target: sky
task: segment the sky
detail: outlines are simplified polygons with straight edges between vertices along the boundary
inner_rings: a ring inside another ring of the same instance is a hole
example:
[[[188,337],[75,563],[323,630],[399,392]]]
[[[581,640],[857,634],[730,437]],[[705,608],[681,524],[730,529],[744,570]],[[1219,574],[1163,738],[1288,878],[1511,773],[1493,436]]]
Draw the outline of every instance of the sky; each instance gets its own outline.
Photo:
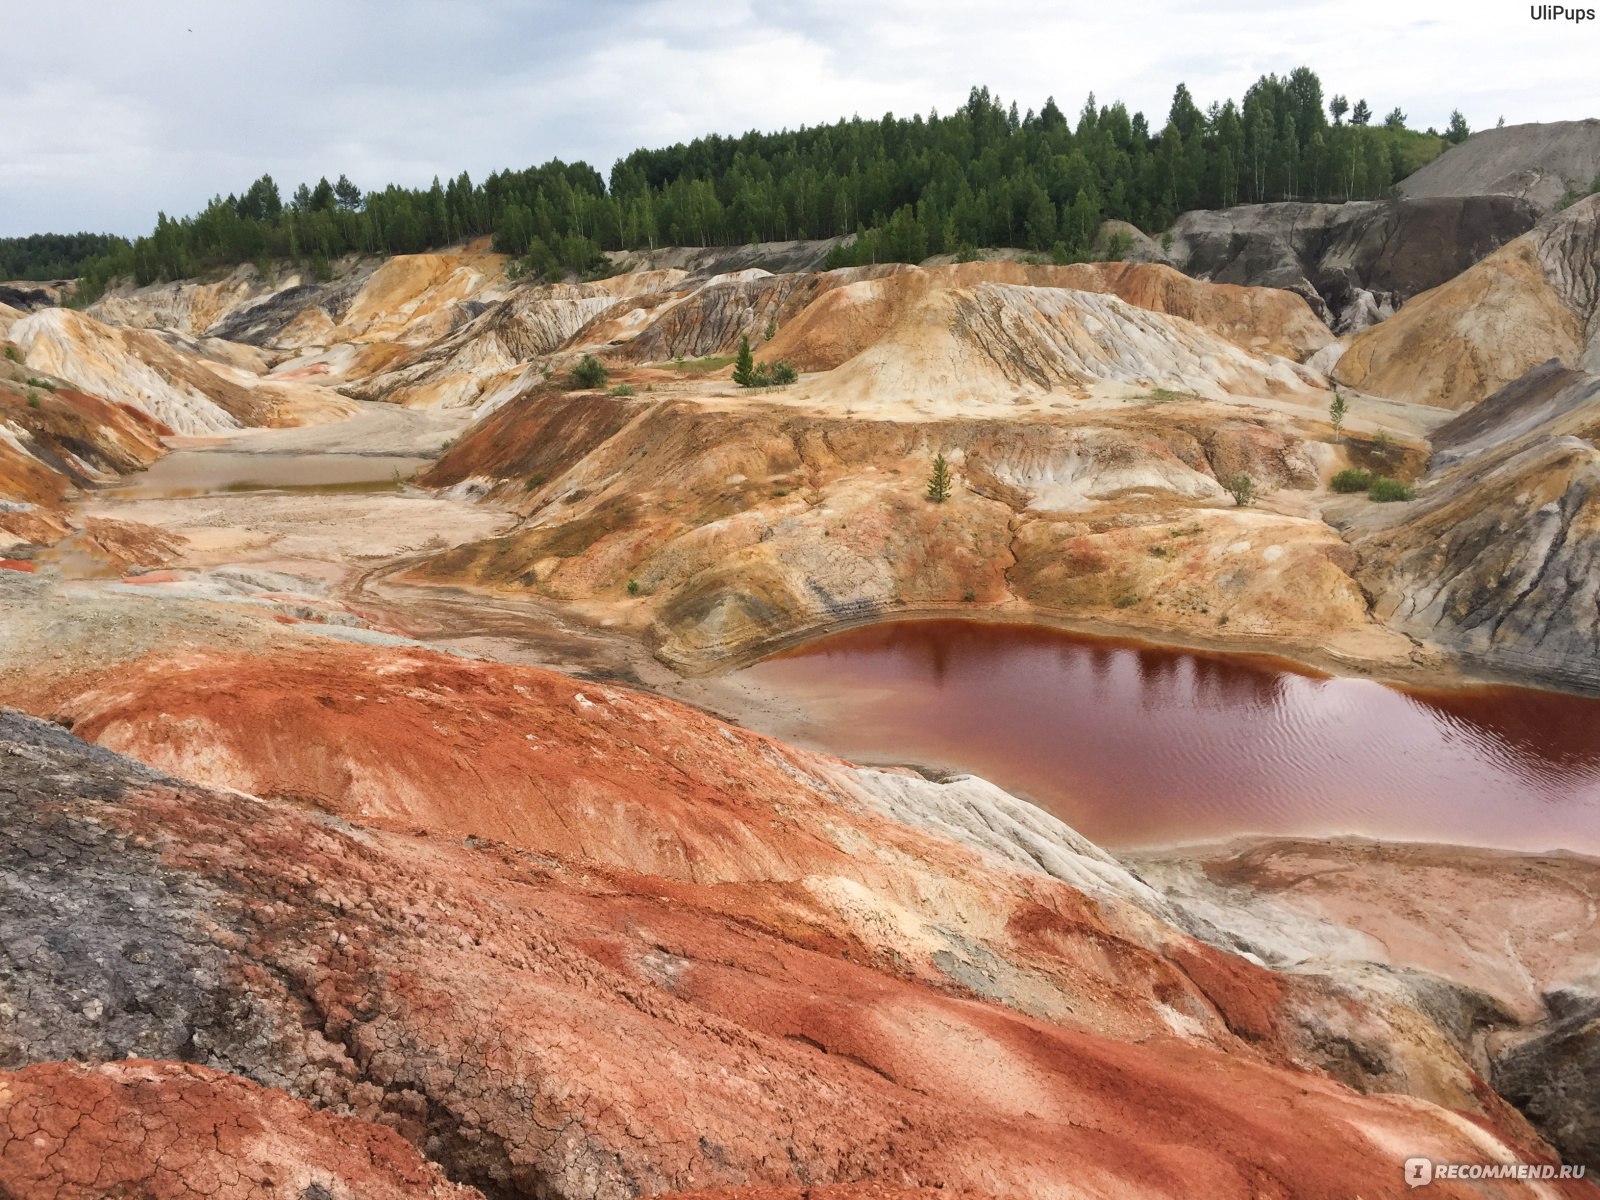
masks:
[[[1311,65],[1327,92],[1365,98],[1380,117],[1398,104],[1415,127],[1443,127],[1456,106],[1473,126],[1600,116],[1600,24],[1532,21],[1527,0],[1125,0],[1121,3],[1035,0],[582,0],[277,0],[267,5],[194,0],[9,0],[5,6],[6,86],[0,101],[0,236],[72,231],[147,232],[159,211],[185,215],[269,172],[287,195],[297,183],[346,173],[364,189],[531,165],[555,157],[587,160],[605,173],[627,151],[718,133],[792,128],[847,116],[950,112],[980,83],[1027,111],[1051,96],[1072,115],[1092,90],[1102,104],[1119,98],[1160,125],[1180,80],[1202,104],[1240,95],[1260,74]]]

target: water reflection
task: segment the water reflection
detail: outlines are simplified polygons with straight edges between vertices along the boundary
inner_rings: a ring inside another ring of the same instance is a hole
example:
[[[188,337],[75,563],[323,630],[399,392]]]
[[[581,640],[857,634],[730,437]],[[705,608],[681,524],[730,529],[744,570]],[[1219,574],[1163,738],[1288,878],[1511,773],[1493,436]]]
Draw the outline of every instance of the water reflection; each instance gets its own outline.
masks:
[[[925,762],[980,773],[1039,802],[1089,835],[1115,845],[1217,837],[1239,833],[1362,834],[1539,849],[1558,847],[1600,853],[1600,701],[1501,687],[1445,692],[1408,692],[1364,680],[1327,678],[1263,659],[1193,653],[1077,636],[1034,627],[929,620],[870,627],[830,638],[749,669],[749,677],[800,704],[817,722],[813,742],[856,758]]]

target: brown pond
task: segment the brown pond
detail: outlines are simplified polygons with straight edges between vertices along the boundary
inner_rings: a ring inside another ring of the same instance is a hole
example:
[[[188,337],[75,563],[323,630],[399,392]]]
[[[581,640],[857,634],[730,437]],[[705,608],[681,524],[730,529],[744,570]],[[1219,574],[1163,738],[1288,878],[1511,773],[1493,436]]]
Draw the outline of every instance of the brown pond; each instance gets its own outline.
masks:
[[[142,472],[126,477],[123,482],[104,493],[126,499],[176,498],[258,490],[284,490],[326,492],[392,490],[431,461],[413,456],[346,453],[269,453],[242,451],[181,449],[168,454]]]
[[[1317,677],[1269,659],[1189,652],[1075,635],[1039,627],[956,621],[913,621],[867,627],[823,639],[749,668],[739,675],[796,712],[795,739],[861,762],[912,763],[979,774],[1051,811],[1092,839],[1121,847],[1223,838],[1239,834],[1356,835],[1528,849],[1561,848],[1600,854],[1600,701],[1504,686],[1419,693],[1360,679]]]

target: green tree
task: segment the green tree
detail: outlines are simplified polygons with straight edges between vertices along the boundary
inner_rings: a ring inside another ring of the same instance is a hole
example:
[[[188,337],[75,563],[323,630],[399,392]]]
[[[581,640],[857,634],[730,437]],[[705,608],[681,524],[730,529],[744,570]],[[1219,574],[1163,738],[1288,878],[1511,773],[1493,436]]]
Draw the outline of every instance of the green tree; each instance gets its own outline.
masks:
[[[1351,112],[1351,125],[1364,127],[1369,125],[1372,114],[1365,98],[1358,100]]]
[[[1328,106],[1329,111],[1335,125],[1342,125],[1344,115],[1350,110],[1350,105],[1346,97],[1342,94],[1335,94],[1330,100]]]
[[[1342,430],[1347,410],[1347,401],[1336,385],[1334,392],[1334,396],[1329,409],[1330,420],[1337,440],[1342,440]]]
[[[356,212],[361,209],[363,200],[361,190],[342,172],[333,188],[336,205],[343,212]]]
[[[1248,473],[1239,473],[1228,478],[1223,484],[1224,488],[1232,497],[1237,506],[1247,506],[1253,504],[1258,497],[1258,491],[1256,483]]]
[[[756,376],[754,360],[748,336],[742,336],[741,341],[732,375],[733,382],[742,387],[754,387]]]
[[[1446,140],[1453,144],[1458,144],[1466,140],[1470,134],[1470,130],[1466,121],[1459,109],[1454,109],[1451,114],[1445,135]]]
[[[926,492],[929,499],[937,503],[942,503],[948,500],[953,492],[953,479],[946,459],[942,452],[935,456],[931,474],[928,481]]]

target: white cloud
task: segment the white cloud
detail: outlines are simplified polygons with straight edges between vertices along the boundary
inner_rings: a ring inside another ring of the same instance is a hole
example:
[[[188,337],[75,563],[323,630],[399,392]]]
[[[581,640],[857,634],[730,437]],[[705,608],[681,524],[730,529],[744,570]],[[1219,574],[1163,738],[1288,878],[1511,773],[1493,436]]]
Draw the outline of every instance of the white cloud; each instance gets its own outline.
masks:
[[[791,127],[859,113],[950,111],[980,82],[1029,109],[1049,96],[1074,113],[1092,88],[1103,103],[1119,97],[1159,122],[1180,79],[1202,103],[1240,94],[1259,74],[1311,64],[1329,90],[1366,98],[1379,114],[1399,105],[1416,125],[1441,125],[1458,105],[1476,125],[1595,116],[1592,79],[1600,29],[1530,21],[1520,0],[1310,0],[1155,0],[1125,8],[1074,0],[1044,6],[1033,0],[727,0],[715,3],[662,0],[454,0],[292,0],[249,6],[166,0],[124,6],[99,0],[54,0],[8,13],[7,43],[28,51],[11,56],[0,132],[0,235],[83,228],[141,232],[159,209],[186,213],[268,171],[284,186],[345,171],[366,187],[530,164],[554,156],[586,159],[605,173],[621,153],[710,133]]]

